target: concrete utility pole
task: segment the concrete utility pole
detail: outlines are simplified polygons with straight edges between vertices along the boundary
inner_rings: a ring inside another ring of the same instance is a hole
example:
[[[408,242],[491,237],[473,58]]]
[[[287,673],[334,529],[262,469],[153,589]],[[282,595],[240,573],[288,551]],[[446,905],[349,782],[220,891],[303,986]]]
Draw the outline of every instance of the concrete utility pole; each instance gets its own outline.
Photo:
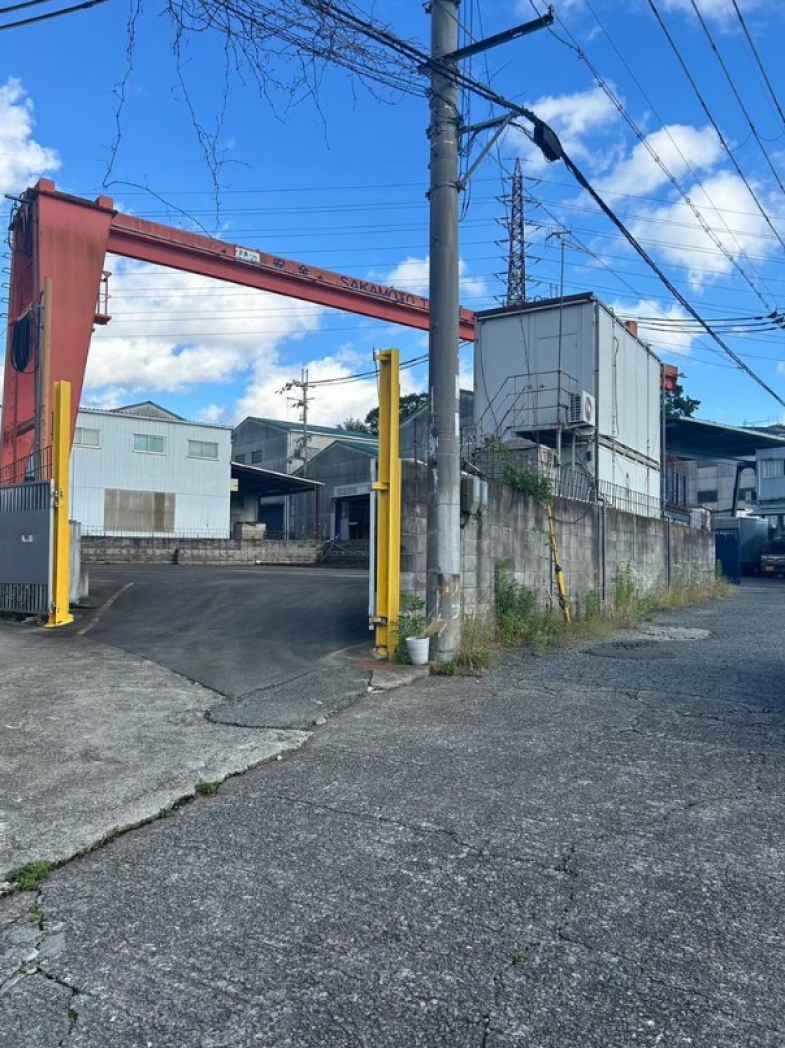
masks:
[[[430,165],[430,289],[429,370],[430,418],[426,604],[428,620],[441,626],[433,641],[432,658],[448,662],[458,654],[461,632],[460,417],[459,364],[459,253],[458,194],[464,186],[459,179],[458,144],[461,128],[455,65],[464,59],[546,27],[554,21],[553,7],[538,18],[458,49],[458,0],[431,0]],[[514,116],[514,107],[502,118],[485,122],[474,130],[498,127],[496,138]],[[541,149],[544,131],[540,121],[533,137]],[[466,182],[490,147],[491,142],[468,171]]]
[[[302,455],[303,461],[303,477],[307,477],[308,459],[308,444],[309,440],[308,423],[308,369],[301,369],[301,380],[299,384],[302,389],[302,400],[297,403],[302,410],[303,438],[303,451]]]
[[[460,642],[461,588],[459,352],[458,140],[460,119],[457,88],[452,66],[445,63],[434,66],[431,77],[430,116],[430,291],[429,373],[430,417],[426,606],[429,621],[442,623],[442,629],[433,640],[435,659],[448,662],[456,656]],[[433,0],[431,12],[431,58],[437,61],[457,50],[459,0]]]

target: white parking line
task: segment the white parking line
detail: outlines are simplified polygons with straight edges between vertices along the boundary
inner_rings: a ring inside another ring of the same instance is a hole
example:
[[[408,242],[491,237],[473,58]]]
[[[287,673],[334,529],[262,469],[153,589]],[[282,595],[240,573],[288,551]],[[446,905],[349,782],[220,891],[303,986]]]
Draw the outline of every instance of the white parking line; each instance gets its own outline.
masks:
[[[77,635],[83,636],[99,622],[103,615],[125,591],[135,584],[133,582],[129,582],[103,603],[100,607],[91,622],[81,629],[77,631]]]

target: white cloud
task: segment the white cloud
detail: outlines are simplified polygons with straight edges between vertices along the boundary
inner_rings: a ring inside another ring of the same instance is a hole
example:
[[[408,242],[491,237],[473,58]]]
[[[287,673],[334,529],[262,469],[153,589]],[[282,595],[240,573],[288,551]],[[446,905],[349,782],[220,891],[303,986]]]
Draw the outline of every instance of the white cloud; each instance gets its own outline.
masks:
[[[722,23],[728,22],[736,17],[731,4],[726,0],[696,0],[696,4],[703,16],[707,19]],[[666,11],[677,11],[686,13],[689,17],[694,18],[694,12],[691,0],[664,0],[664,7]],[[737,4],[742,14],[748,14],[766,7],[770,0],[737,0]],[[771,2],[770,6],[775,10],[775,5]]]
[[[600,192],[640,195],[648,193],[669,182],[668,176],[660,165],[655,162],[649,150],[656,156],[673,176],[680,180],[687,171],[705,171],[715,166],[723,154],[723,149],[717,134],[712,127],[697,128],[687,125],[669,125],[646,136],[644,142],[638,142],[629,156],[618,164],[610,175],[598,185]]]
[[[375,378],[324,385],[318,385],[325,380],[343,379],[355,374],[372,370],[372,363],[365,354],[359,355],[350,346],[336,355],[304,364],[308,371],[308,383],[315,383],[309,391],[309,419],[313,424],[338,426],[349,417],[363,419],[370,409],[378,405],[378,390]],[[297,388],[284,395],[279,393],[284,383],[292,378],[292,368],[277,368],[260,371],[237,405],[237,417],[242,418],[248,415],[293,419],[299,417],[299,410],[286,399],[296,400],[300,394]],[[418,385],[410,369],[401,372],[401,395],[417,391]]]
[[[566,151],[575,161],[589,160],[600,165],[607,151],[597,149],[597,139],[620,119],[616,105],[598,85],[589,89],[569,94],[544,96],[528,104],[536,115],[550,125],[557,134]],[[520,131],[512,131],[505,136],[505,142],[536,166],[545,166],[546,162],[538,148]],[[618,94],[613,87],[609,85],[614,94]]]
[[[680,200],[640,213],[630,225],[634,235],[652,251],[668,262],[688,267],[689,284],[698,289],[733,268],[732,262],[705,231],[686,201]],[[721,172],[688,189],[687,193],[720,243],[727,252],[744,263],[743,254],[747,253],[758,261],[766,259],[779,250],[778,243],[742,180],[734,174]],[[774,226],[785,230],[785,209],[779,199],[773,197],[761,200]],[[761,189],[755,186],[757,195],[761,198]]]
[[[197,414],[197,420],[200,421],[213,424],[222,424],[227,421],[228,413],[227,407],[223,405],[210,404],[201,409]]]
[[[113,320],[93,335],[85,380],[85,391],[122,397],[137,391],[151,392],[180,391],[202,385],[225,383],[244,370],[275,362],[281,342],[318,330],[322,311],[320,307],[183,273],[115,258],[110,283],[110,310]]]
[[[320,380],[346,377],[373,369],[370,352],[347,344],[323,359],[293,361],[291,342],[319,330],[324,311],[321,307],[141,263],[113,258],[110,263],[110,323],[93,334],[82,402],[108,408],[145,396],[204,389],[208,403],[197,415],[205,421],[235,423],[248,414],[293,419],[299,411],[279,391],[306,366],[313,386],[308,415],[315,424],[338,425],[348,417],[364,417],[378,402],[376,378],[318,386]],[[411,257],[377,279],[405,290],[427,295],[428,259]],[[485,280],[468,274],[466,264],[461,262],[461,295],[471,299],[487,294]],[[235,404],[233,393],[225,404],[214,387],[240,378],[245,387]],[[401,375],[402,394],[418,391],[420,371],[404,370]],[[409,356],[420,354],[420,336],[415,332],[406,341]]]
[[[689,323],[692,319],[678,305],[670,304],[665,306],[653,299],[641,299],[632,306],[615,305],[614,310],[620,317],[636,321],[638,325],[638,336],[645,342],[649,343],[658,355],[688,355],[696,339],[701,335],[678,330],[678,323],[670,324],[671,321],[685,321]],[[647,318],[659,318],[665,322],[661,323],[655,320],[654,325],[645,323]]]
[[[43,175],[53,173],[61,165],[56,150],[41,145],[32,138],[34,123],[32,102],[26,94],[20,81],[10,77],[0,88],[0,194],[14,194],[22,191]],[[0,390],[3,382],[4,364],[0,356]]]
[[[24,189],[42,175],[53,172],[59,168],[60,162],[56,151],[41,145],[33,139],[33,103],[27,96],[19,79],[11,78],[0,87],[0,193],[15,193]]]
[[[423,257],[409,257],[400,263],[384,277],[385,284],[425,297],[429,295],[429,256]],[[488,294],[488,288],[485,279],[481,277],[472,277],[468,272],[468,266],[462,258],[459,262],[460,299],[469,303],[471,309],[471,300],[480,298]]]

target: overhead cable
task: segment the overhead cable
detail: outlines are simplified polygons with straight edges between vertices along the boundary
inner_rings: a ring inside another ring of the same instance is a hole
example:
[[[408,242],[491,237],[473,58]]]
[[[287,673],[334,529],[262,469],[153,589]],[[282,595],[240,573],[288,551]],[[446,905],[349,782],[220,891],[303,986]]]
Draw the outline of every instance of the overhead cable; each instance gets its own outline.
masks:
[[[721,144],[763,218],[780,244],[785,251],[785,241],[775,227],[753,188],[742,170],[699,88],[682,55],[653,0],[647,0],[649,6],[662,30],[685,76],[693,90],[705,114],[718,136]]]
[[[91,8],[109,2],[109,0],[86,0],[83,3],[43,14],[37,16],[0,25],[0,31],[20,27],[37,23]],[[28,6],[20,3],[19,7]],[[12,7],[7,10],[13,10]]]
[[[771,157],[757,130],[750,114],[740,94],[707,24],[695,1],[691,0],[692,6],[734,96],[749,125],[750,130],[762,153],[781,191],[785,194],[785,187],[775,167]]]
[[[769,77],[766,71],[758,51],[753,41],[746,22],[737,4],[737,0],[731,0],[734,9],[748,43],[762,76],[768,90],[773,103],[779,114],[784,126],[785,126],[785,114],[775,93]]]
[[[576,54],[578,58],[586,64],[598,85],[612,103],[656,165],[661,169],[670,183],[677,191],[685,203],[690,209],[703,230],[718,250],[723,254],[756,296],[766,308],[772,308],[772,302],[766,299],[734,255],[728,248],[707,221],[689,193],[660,157],[645,134],[627,111],[624,105],[561,19],[556,18],[560,26],[569,39],[563,39],[552,27],[548,30],[561,43]],[[716,207],[685,159],[685,163],[701,187],[713,209],[722,217],[720,211]],[[723,222],[739,248],[741,255],[745,253],[723,219]],[[607,36],[609,36],[591,7],[588,7]],[[533,10],[538,11],[533,0],[529,0]],[[649,101],[647,96],[640,87],[644,98]]]

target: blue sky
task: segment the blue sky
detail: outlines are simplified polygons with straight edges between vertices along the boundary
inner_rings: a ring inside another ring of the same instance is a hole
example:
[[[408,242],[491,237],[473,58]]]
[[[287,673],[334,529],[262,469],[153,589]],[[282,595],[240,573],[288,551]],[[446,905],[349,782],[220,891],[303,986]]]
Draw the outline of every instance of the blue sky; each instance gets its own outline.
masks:
[[[163,223],[205,230],[233,243],[427,294],[427,99],[381,86],[375,92],[340,69],[325,67],[309,90],[289,89],[298,66],[294,58],[270,58],[269,73],[281,84],[261,93],[247,70],[228,69],[218,31],[183,37],[177,59],[173,23],[155,2],[140,11],[129,64],[128,2],[112,0],[93,9],[0,33],[0,191],[13,194],[46,174],[62,189],[87,198],[108,193],[120,208]],[[549,121],[591,181],[702,316],[718,322],[729,345],[785,399],[785,331],[739,331],[729,321],[785,309],[785,72],[778,57],[785,12],[771,0],[695,0],[704,28],[690,0],[653,0],[699,91],[695,94],[647,0],[569,0],[556,5],[557,25],[476,58],[468,70]],[[112,323],[94,336],[83,402],[106,407],[149,397],[188,417],[234,424],[247,414],[296,418],[296,408],[278,390],[307,366],[311,380],[339,379],[370,370],[372,349],[396,345],[406,361],[427,352],[424,333],[111,258]],[[560,165],[546,165],[521,133],[509,131],[479,167],[465,196],[461,230],[462,302],[473,310],[492,307],[504,294],[507,179],[517,156],[522,159],[528,198],[530,296],[550,297],[560,288],[560,230],[565,230],[564,293],[591,290],[626,316],[667,319],[640,331],[665,360],[679,365],[687,392],[701,400],[700,416],[730,423],[776,422],[784,416],[781,406],[731,363],[714,343],[677,323],[684,313]],[[314,386],[311,421],[328,425],[366,413],[377,401],[373,380]],[[532,17],[542,3],[465,0],[460,9],[465,38],[489,35]],[[430,27],[423,6],[391,0],[378,9],[395,33],[427,48]],[[219,154],[218,191],[192,114]],[[473,124],[494,115],[486,102],[466,97],[464,115]],[[403,372],[404,393],[425,387],[427,370],[422,365]],[[0,17],[0,24],[58,8],[53,1]],[[471,350],[462,354],[464,384],[471,385]],[[758,57],[774,91],[773,100],[758,67]]]

